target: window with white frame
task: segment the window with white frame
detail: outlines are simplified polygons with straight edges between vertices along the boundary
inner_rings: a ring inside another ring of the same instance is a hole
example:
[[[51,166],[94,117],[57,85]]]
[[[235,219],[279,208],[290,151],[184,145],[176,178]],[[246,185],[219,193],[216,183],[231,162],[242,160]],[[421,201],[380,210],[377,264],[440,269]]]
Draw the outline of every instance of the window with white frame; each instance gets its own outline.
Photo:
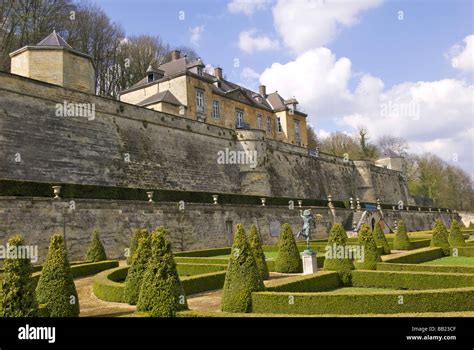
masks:
[[[263,115],[261,113],[257,113],[257,129],[262,130],[263,128]]]
[[[196,89],[196,106],[197,112],[204,113],[204,91],[200,89]]]
[[[277,117],[277,127],[278,133],[282,133],[283,132],[281,122],[281,118],[279,117]]]
[[[294,122],[295,140],[296,143],[299,144],[301,143],[301,134],[300,125],[300,121],[295,119]]]
[[[270,133],[272,132],[272,121],[271,117],[267,117],[267,132]]]
[[[218,119],[220,118],[220,105],[219,101],[215,100],[213,100],[213,107],[212,114],[213,118]]]
[[[236,109],[236,124],[238,128],[240,128],[244,127],[244,111],[239,109]]]

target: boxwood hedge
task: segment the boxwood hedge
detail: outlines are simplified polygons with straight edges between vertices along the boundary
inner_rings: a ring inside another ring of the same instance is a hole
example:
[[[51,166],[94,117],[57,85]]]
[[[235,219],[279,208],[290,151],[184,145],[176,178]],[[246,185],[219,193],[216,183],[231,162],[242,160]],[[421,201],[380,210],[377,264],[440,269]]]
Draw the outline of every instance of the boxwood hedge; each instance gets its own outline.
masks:
[[[452,273],[417,272],[413,271],[408,272],[404,271],[363,271],[357,270],[352,272],[352,287],[375,287],[401,289],[434,289],[451,288],[474,287],[474,275],[470,274]]]
[[[26,181],[6,180],[0,180],[0,196],[52,197],[51,185],[61,185],[61,198],[107,199],[120,200],[136,200],[145,201],[147,197],[146,191],[154,191],[154,196],[153,200],[156,202],[178,202],[182,200],[189,203],[213,203],[212,195],[219,194],[219,203],[230,204],[234,204],[261,205],[261,196],[243,195],[236,194],[182,191],[155,189],[146,189],[122,187],[87,185],[60,183],[46,183]],[[266,205],[287,206],[290,200],[295,200],[295,198],[273,197],[269,197],[266,201]],[[315,199],[304,199],[304,205],[309,206],[327,206],[327,200]],[[341,208],[345,208],[344,202],[340,201],[333,201],[333,206]]]
[[[281,292],[291,291],[306,292],[317,292],[331,290],[341,286],[339,275],[337,272],[327,272],[321,271],[314,274],[299,276],[295,276],[273,280],[269,281],[266,286],[266,291]]]
[[[432,265],[406,264],[387,263],[377,263],[377,271],[409,271],[432,272],[459,273],[469,273],[474,274],[474,266],[454,266]]]
[[[432,312],[459,311],[467,311],[474,310],[474,288],[445,289],[418,291],[404,291],[357,294],[338,294],[334,292],[326,293],[261,292],[253,293],[252,297],[253,313],[260,313],[297,314],[303,315],[312,314],[368,314],[372,313],[380,314]]]
[[[129,267],[125,266],[104,271],[94,276],[93,281],[93,292],[101,300],[113,302],[125,302],[124,295],[124,289],[125,285],[124,281],[127,275]],[[203,273],[196,275],[180,277],[181,283],[186,294],[188,295],[202,292],[222,288],[224,283],[226,271],[220,271],[207,273]],[[178,271],[180,267],[178,263]],[[204,269],[201,265],[200,269]]]
[[[432,247],[430,248],[423,248],[417,251],[410,251],[398,254],[392,257],[390,256],[385,256],[383,260],[385,262],[395,263],[416,264],[437,259],[438,259],[444,256],[441,248]]]

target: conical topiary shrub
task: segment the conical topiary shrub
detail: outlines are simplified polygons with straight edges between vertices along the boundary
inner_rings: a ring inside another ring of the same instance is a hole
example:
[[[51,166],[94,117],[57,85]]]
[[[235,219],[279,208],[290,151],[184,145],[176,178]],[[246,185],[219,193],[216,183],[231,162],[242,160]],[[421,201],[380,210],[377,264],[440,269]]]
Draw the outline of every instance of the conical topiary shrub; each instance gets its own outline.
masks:
[[[35,287],[31,277],[32,271],[32,267],[30,259],[20,259],[17,253],[13,256],[7,257],[4,262],[4,271],[0,281],[0,317],[33,317],[38,316],[38,307],[35,295]],[[24,241],[21,235],[17,235],[10,238],[8,242],[9,251],[14,250],[18,252],[19,248],[24,246]]]
[[[252,292],[264,290],[264,286],[263,281],[259,273],[253,254],[246,237],[242,225],[238,224],[235,229],[232,248],[224,285],[221,303],[221,310],[225,312],[251,312],[252,308]]]
[[[384,255],[385,254],[390,254],[391,250],[386,237],[382,229],[380,221],[378,221],[375,226],[373,233],[373,235],[375,242],[377,246],[382,246]]]
[[[151,317],[174,317],[179,310],[187,309],[187,303],[183,288],[179,279],[175,261],[171,249],[171,244],[167,239],[168,233],[164,227],[160,225],[151,235],[151,257],[142,280],[137,306],[137,311],[148,312]]]
[[[275,271],[282,273],[299,273],[303,272],[302,260],[296,244],[296,243],[291,227],[287,222],[281,226],[281,230],[279,238],[278,247],[278,253],[275,262]]]
[[[148,229],[142,228],[141,229],[137,229],[133,231],[133,234],[131,240],[127,258],[127,264],[130,265],[132,260],[132,258],[135,252],[138,247],[138,243],[141,237],[148,236],[150,235]]]
[[[251,227],[248,236],[248,240],[251,251],[252,250],[255,261],[262,280],[267,280],[269,277],[269,272],[264,252],[262,246],[258,231],[255,225],[251,225]]]
[[[85,256],[85,260],[87,261],[91,261],[95,262],[107,260],[106,253],[101,241],[100,242],[99,232],[95,229],[92,234],[92,237],[91,242]]]
[[[41,273],[36,290],[37,300],[39,304],[46,304],[51,317],[71,317],[79,315],[79,302],[78,297],[70,267],[67,255],[64,239],[61,234],[54,234],[51,238],[47,258]]]
[[[459,223],[458,221],[454,219],[451,223],[450,230],[448,238],[449,245],[452,247],[460,247],[465,245],[465,240],[462,233],[460,229]]]
[[[351,281],[351,272],[354,268],[353,262],[347,254],[346,243],[348,238],[345,229],[339,224],[334,224],[331,229],[329,234],[328,243],[326,247],[326,251],[323,270],[337,271],[341,278],[343,284],[348,285]]]
[[[134,306],[138,301],[140,290],[147,265],[151,258],[151,244],[149,235],[145,235],[139,239],[138,247],[135,252],[130,265],[126,279],[125,283],[124,294],[124,298],[126,302]]]
[[[448,233],[446,228],[443,223],[440,219],[437,219],[434,224],[432,232],[432,237],[430,245],[432,247],[438,247],[442,248],[445,255],[449,255],[450,248],[448,240]]]
[[[398,224],[394,238],[393,245],[393,249],[396,250],[410,250],[411,246],[411,244],[407,233],[406,228],[404,221],[400,220]]]
[[[373,235],[368,225],[363,224],[358,234],[358,246],[361,248],[360,253],[363,255],[358,258],[354,260],[354,265],[356,269],[371,270],[376,270],[377,262],[381,261]]]

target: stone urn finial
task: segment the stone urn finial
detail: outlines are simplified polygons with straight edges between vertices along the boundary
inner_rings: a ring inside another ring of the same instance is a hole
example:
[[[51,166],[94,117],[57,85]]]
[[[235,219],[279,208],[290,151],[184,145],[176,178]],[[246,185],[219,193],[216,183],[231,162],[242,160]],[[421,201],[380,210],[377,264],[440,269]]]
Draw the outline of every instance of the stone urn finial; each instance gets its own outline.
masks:
[[[212,195],[213,200],[213,204],[216,205],[218,204],[218,195]]]
[[[350,209],[353,210],[354,210],[354,202],[353,197],[350,197],[349,199],[350,205]]]
[[[261,205],[264,206],[266,205],[266,198],[263,198],[262,196],[261,201]]]
[[[357,211],[361,211],[361,206],[360,199],[358,196],[356,199],[356,209]]]
[[[53,191],[54,195],[54,199],[60,199],[60,196],[61,186],[57,185],[58,186],[52,186]]]
[[[149,203],[153,202],[153,196],[154,192],[153,191],[150,191],[146,192],[148,198],[148,202],[151,202]]]

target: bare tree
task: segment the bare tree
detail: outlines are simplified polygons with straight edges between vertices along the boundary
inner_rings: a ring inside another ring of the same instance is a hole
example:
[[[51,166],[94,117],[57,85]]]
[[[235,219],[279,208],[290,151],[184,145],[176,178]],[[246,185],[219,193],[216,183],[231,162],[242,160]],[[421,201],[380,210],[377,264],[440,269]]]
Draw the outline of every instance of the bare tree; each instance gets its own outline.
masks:
[[[377,139],[377,144],[382,150],[386,150],[387,149],[395,152],[404,157],[407,155],[408,148],[409,148],[408,144],[404,138],[387,135],[384,135]]]

